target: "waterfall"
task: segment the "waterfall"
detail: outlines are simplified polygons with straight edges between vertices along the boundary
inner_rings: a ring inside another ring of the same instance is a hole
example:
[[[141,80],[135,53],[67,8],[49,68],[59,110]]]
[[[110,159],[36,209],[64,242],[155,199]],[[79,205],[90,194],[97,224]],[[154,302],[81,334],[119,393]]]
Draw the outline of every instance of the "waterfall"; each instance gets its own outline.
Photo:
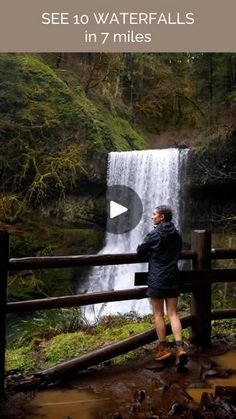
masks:
[[[153,210],[157,205],[166,204],[171,206],[173,210],[173,220],[178,229],[180,227],[180,208],[184,208],[180,201],[182,177],[186,165],[188,150],[171,148],[167,149],[123,152],[111,152],[108,157],[107,185],[110,186],[118,184],[127,186],[133,189],[138,194],[142,201],[143,207],[143,215],[141,221],[134,229],[127,233],[121,234],[116,234],[106,233],[105,247],[98,253],[102,254],[123,253],[130,253],[135,252],[138,244],[140,244],[145,236],[153,227],[151,220],[151,215]],[[147,271],[147,264],[133,264],[129,265],[106,266],[93,268],[85,287],[88,292],[103,291],[133,288],[135,272]],[[88,321],[93,321],[104,315],[121,313],[122,314],[132,311],[141,316],[150,313],[150,305],[148,299],[132,300],[92,305],[84,308],[84,314]]]

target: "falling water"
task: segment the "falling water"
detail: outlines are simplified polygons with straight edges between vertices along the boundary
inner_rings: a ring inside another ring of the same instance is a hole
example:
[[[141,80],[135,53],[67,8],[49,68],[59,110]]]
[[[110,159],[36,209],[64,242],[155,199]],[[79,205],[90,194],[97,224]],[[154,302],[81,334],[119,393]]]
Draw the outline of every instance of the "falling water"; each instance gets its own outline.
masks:
[[[136,251],[137,245],[141,243],[146,234],[152,229],[151,215],[154,207],[161,204],[166,204],[171,206],[173,210],[173,220],[178,229],[180,226],[180,209],[182,206],[180,201],[182,178],[186,164],[188,151],[187,149],[173,149],[120,152],[110,152],[108,160],[107,185],[125,185],[135,190],[141,199],[143,206],[143,215],[141,221],[132,231],[122,234],[115,234],[107,233],[105,247],[98,253],[102,254],[131,253]],[[124,265],[97,267],[93,269],[88,279],[86,286],[87,292],[103,291],[133,288],[134,284],[134,272],[147,271],[147,264],[132,264],[130,265]],[[150,306],[147,299],[138,300],[115,302],[90,306],[84,308],[84,314],[89,321],[93,321],[101,316],[109,314],[126,313],[131,311],[135,312],[139,315],[144,315],[150,313]]]

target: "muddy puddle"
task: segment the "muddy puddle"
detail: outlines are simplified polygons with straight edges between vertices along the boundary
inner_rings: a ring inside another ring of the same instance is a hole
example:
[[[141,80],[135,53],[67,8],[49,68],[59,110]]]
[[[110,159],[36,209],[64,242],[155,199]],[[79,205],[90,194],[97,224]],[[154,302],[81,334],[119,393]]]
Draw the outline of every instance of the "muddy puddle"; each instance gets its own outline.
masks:
[[[200,403],[202,393],[206,391],[210,393],[214,394],[217,386],[221,386],[225,387],[228,386],[232,386],[236,387],[236,349],[217,356],[212,356],[211,359],[212,363],[211,368],[204,373],[203,370],[202,375],[206,381],[202,383],[203,388],[187,388],[186,391],[196,402]],[[204,383],[207,386],[204,389]],[[198,384],[201,385],[201,382]],[[224,375],[221,377],[220,375]],[[194,385],[194,383],[191,384]]]
[[[112,403],[110,397],[107,395],[99,395],[90,390],[68,389],[61,390],[51,390],[43,392],[39,392],[31,403],[31,413],[25,417],[28,418],[40,418],[51,419],[70,418],[93,419],[98,417],[98,412],[105,414],[110,412]]]
[[[164,362],[154,362],[152,351],[147,351],[143,359],[133,360],[121,365],[108,365],[98,368],[92,368],[78,375],[76,379],[60,387],[28,393],[28,398],[24,403],[21,409],[21,413],[14,411],[17,404],[13,398],[4,417],[14,419],[35,419],[39,418],[52,419],[125,419],[158,418],[180,417],[189,418],[188,414],[181,416],[179,409],[185,409],[186,412],[198,409],[201,396],[203,392],[214,393],[216,386],[236,386],[236,347],[235,343],[229,347],[221,343],[206,352],[201,352],[195,348],[189,348],[189,361],[186,369],[177,372],[174,357]]]

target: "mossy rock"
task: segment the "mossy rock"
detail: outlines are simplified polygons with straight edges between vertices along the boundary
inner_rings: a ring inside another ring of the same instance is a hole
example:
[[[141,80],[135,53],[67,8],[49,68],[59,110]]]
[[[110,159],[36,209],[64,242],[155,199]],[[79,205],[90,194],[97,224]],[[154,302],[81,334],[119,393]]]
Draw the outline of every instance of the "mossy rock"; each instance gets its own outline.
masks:
[[[48,138],[60,131],[63,125],[63,130],[67,129],[76,128],[78,111],[73,105],[73,96],[65,84],[49,66],[45,64],[41,58],[37,55],[29,54],[1,54],[0,59],[0,75],[1,83],[0,106],[0,114],[2,115],[0,127],[0,140],[6,140],[20,134],[21,138],[35,137],[35,141]],[[14,108],[14,123],[12,123],[12,112]]]
[[[61,77],[59,72],[49,66],[39,54],[1,54],[0,59],[0,79],[1,83],[0,102],[0,146],[1,150],[0,165],[0,172],[4,185],[3,197],[0,201],[0,220],[13,223],[30,207],[36,208],[47,207],[49,201],[56,205],[70,194],[78,192],[86,182],[105,183],[107,154],[111,151],[120,151],[145,148],[144,138],[131,125],[129,121],[122,119],[116,109],[107,109],[104,104],[94,102],[87,97],[78,82],[77,87],[72,89]]]

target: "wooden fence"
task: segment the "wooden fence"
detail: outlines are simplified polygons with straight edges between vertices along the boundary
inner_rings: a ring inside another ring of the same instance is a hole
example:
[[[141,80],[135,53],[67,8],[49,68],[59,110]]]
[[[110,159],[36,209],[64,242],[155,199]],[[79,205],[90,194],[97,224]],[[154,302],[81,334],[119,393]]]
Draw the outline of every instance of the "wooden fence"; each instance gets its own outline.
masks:
[[[4,393],[5,352],[6,346],[6,317],[7,313],[75,306],[81,306],[90,304],[146,298],[146,290],[145,285],[148,273],[135,273],[135,288],[126,290],[100,292],[23,301],[17,302],[7,302],[7,290],[8,272],[32,269],[42,269],[87,266],[98,266],[140,263],[141,261],[136,254],[90,255],[50,257],[10,258],[9,233],[5,230],[0,230],[0,237],[0,394]],[[215,282],[236,282],[236,269],[211,269],[211,260],[216,259],[227,259],[236,258],[236,249],[211,249],[211,233],[205,230],[196,230],[192,232],[191,245],[191,250],[181,251],[181,260],[192,260],[192,269],[187,271],[181,271],[182,287],[182,293],[192,292],[191,315],[181,319],[183,328],[191,326],[191,337],[193,343],[208,346],[211,342],[211,319],[236,318],[236,309],[211,310],[211,284]],[[102,350],[98,350],[75,359],[61,364],[46,371],[42,372],[41,376],[54,377],[62,371],[69,371],[73,368],[77,367],[83,368],[128,351],[156,339],[155,329],[154,329],[112,345]],[[171,333],[169,325],[167,329]]]

